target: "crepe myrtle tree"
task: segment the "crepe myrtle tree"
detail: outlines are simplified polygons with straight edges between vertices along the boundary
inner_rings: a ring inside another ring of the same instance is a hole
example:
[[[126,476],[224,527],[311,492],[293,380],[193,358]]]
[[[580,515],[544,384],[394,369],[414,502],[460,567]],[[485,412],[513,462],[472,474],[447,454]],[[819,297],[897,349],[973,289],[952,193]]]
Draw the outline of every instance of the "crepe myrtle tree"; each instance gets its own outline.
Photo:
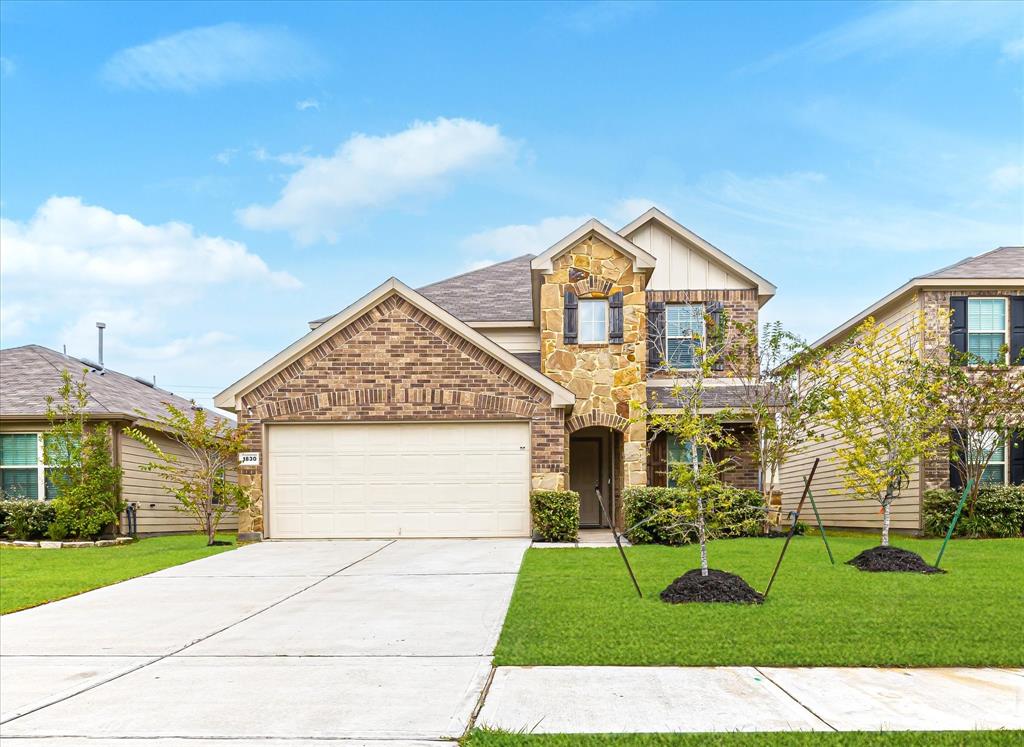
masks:
[[[833,428],[841,443],[835,454],[845,489],[858,499],[878,501],[883,515],[881,546],[888,546],[892,504],[906,486],[911,469],[921,459],[931,457],[948,442],[948,432],[942,427],[946,419],[946,405],[942,395],[942,379],[927,358],[921,344],[926,330],[923,314],[919,314],[906,325],[884,325],[869,317],[858,326],[851,337],[811,366],[820,379],[822,406],[819,415],[820,425]]]
[[[814,374],[813,364],[820,360],[822,354],[810,348],[802,338],[784,328],[780,322],[767,322],[759,332],[757,322],[738,322],[732,325],[729,344],[725,350],[726,368],[731,378],[738,382],[741,394],[740,410],[750,419],[756,438],[756,446],[753,455],[758,472],[758,486],[768,506],[782,466],[797,447],[814,438],[814,418],[822,403],[822,378]]]
[[[192,516],[206,536],[208,545],[214,545],[218,526],[225,515],[247,508],[250,502],[248,490],[227,479],[227,471],[237,464],[238,454],[245,449],[244,434],[224,419],[208,417],[207,411],[193,403],[191,416],[171,403],[163,403],[168,413],[157,418],[153,426],[184,449],[185,458],[166,452],[142,429],[134,427],[125,430],[126,434],[143,445],[157,460],[142,465],[140,469],[161,474],[166,479],[165,488],[178,501],[175,510]]]
[[[1007,449],[1024,438],[1024,367],[1021,360],[1010,361],[1005,344],[996,361],[987,361],[971,353],[950,349],[947,355],[938,359],[936,375],[943,380],[943,396],[946,416],[944,427],[950,435],[949,449],[952,475],[958,476],[961,486],[971,485],[968,501],[968,515],[972,517],[985,474],[996,452]]]
[[[689,450],[690,462],[678,461],[668,464],[668,470],[677,486],[693,499],[693,506],[674,506],[658,510],[634,526],[670,516],[677,519],[675,527],[681,531],[688,526],[694,530],[700,547],[701,576],[708,576],[708,541],[714,534],[716,508],[709,500],[732,463],[731,458],[719,456],[736,445],[736,437],[727,425],[736,416],[727,409],[708,412],[705,403],[706,382],[713,372],[723,369],[728,339],[728,316],[722,308],[714,308],[704,314],[702,331],[695,329],[686,347],[692,367],[681,368],[666,352],[661,351],[661,369],[669,373],[674,381],[667,398],[654,403],[633,403],[638,422],[645,422],[653,434],[669,434]]]

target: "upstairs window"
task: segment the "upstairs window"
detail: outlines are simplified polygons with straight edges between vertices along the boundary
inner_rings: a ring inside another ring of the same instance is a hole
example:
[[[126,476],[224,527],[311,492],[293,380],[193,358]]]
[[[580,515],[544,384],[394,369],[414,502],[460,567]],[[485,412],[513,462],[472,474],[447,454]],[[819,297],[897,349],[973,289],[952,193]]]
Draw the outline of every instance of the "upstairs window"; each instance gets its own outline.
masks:
[[[968,302],[967,317],[967,349],[973,359],[988,363],[1004,362],[1004,354],[1001,348],[1006,344],[1007,328],[1007,304],[1005,298],[969,298]]]
[[[696,348],[701,347],[705,332],[704,308],[703,304],[672,304],[666,306],[666,361],[672,367],[682,369],[695,369],[699,363]]]
[[[604,343],[608,341],[608,301],[604,299],[580,299],[579,304],[579,344],[587,344]]]

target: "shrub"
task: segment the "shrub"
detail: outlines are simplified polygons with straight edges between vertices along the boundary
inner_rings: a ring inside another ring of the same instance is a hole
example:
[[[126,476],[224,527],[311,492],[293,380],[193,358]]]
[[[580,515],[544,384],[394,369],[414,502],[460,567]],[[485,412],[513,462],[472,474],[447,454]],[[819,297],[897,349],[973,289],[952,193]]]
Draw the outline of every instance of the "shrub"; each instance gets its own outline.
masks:
[[[645,519],[649,520],[628,532],[627,537],[634,544],[656,544],[679,545],[697,541],[696,529],[691,526],[676,526],[681,522],[685,524],[696,519],[696,496],[693,489],[662,487],[634,487],[624,491],[624,517],[626,528],[633,527]],[[758,491],[740,489],[730,485],[720,483],[705,488],[705,496],[709,532],[715,537],[757,536],[761,534],[764,520],[763,497]]]
[[[535,533],[545,541],[554,542],[573,542],[578,539],[580,519],[580,501],[579,494],[573,491],[536,490],[532,492],[530,498],[531,512]]]
[[[979,493],[972,516],[965,506],[953,536],[974,538],[995,537],[1024,537],[1024,486],[984,487]],[[960,500],[960,492],[951,490],[931,490],[926,492],[923,503],[924,527],[927,534],[944,537]]]
[[[7,538],[17,540],[34,540],[46,538],[49,534],[49,530],[55,518],[55,508],[52,502],[27,499],[1,499],[0,504],[0,534]]]

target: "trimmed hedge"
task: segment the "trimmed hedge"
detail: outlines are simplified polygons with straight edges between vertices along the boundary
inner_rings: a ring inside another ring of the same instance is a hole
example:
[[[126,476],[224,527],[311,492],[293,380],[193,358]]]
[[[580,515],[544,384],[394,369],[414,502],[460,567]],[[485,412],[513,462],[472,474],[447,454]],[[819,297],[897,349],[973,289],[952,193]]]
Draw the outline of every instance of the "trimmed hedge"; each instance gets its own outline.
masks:
[[[627,529],[652,516],[658,517],[627,532],[627,538],[634,544],[654,544],[677,545],[688,544],[697,540],[695,527],[673,527],[676,523],[694,520],[696,513],[696,495],[691,489],[662,487],[635,487],[624,490],[624,521]],[[727,484],[717,484],[705,490],[706,515],[709,529],[717,537],[759,536],[763,531],[765,516],[761,492],[741,489]]]
[[[56,519],[56,511],[53,502],[27,499],[0,499],[0,535],[6,538],[16,540],[35,540],[48,538],[50,527]]]
[[[982,487],[975,504],[973,515],[969,515],[969,506],[965,506],[954,532],[954,536],[973,538],[1024,537],[1024,486]],[[946,490],[931,490],[926,492],[922,505],[924,529],[928,535],[945,536],[961,496],[960,491]]]
[[[573,542],[578,540],[580,520],[580,501],[579,494],[573,491],[536,490],[530,493],[531,514],[535,533],[543,540],[550,542]]]

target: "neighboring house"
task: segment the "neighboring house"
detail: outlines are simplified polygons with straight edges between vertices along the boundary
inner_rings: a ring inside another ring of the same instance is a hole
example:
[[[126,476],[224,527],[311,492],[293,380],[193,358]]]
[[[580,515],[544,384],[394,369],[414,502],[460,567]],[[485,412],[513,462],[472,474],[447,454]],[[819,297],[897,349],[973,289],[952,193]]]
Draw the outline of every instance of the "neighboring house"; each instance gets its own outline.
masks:
[[[909,326],[923,312],[929,338],[939,343],[933,346],[939,355],[951,348],[990,360],[1006,355],[1006,361],[1019,361],[1024,344],[1024,247],[1003,247],[913,279],[813,343],[812,348],[827,348],[848,338],[869,315],[885,326]],[[814,479],[813,492],[825,525],[844,527],[879,528],[881,520],[878,503],[855,500],[846,494],[833,455],[842,442],[835,438],[827,438],[821,442],[806,442],[785,465],[781,475],[785,508],[792,509],[801,492],[803,476],[807,474],[815,456],[822,459]],[[950,463],[948,450],[912,470],[908,486],[892,506],[892,529],[917,532],[923,529],[921,503],[925,490],[959,486],[959,476]],[[996,450],[985,476],[986,482],[997,484],[1024,484],[1024,443],[1007,438],[1008,434],[992,434],[1004,447]],[[945,308],[952,312],[949,316],[938,313]]]
[[[178,503],[164,488],[166,483],[158,473],[141,471],[140,466],[155,459],[143,446],[123,433],[124,428],[134,425],[143,428],[165,452],[187,460],[187,453],[161,431],[145,427],[166,411],[167,402],[189,413],[193,402],[156,387],[151,383],[35,345],[0,350],[0,477],[5,496],[44,500],[53,498],[53,486],[46,481],[46,466],[44,462],[43,435],[50,426],[46,416],[46,396],[58,397],[62,371],[68,370],[77,382],[85,370],[89,402],[87,411],[90,421],[111,423],[114,462],[123,468],[121,492],[124,501],[137,507],[138,533],[145,534],[193,531],[196,523],[187,515],[173,510]],[[224,519],[225,530],[237,527],[237,517],[231,516]],[[210,410],[210,418],[223,418]]]
[[[393,277],[339,313],[309,323],[312,331],[215,397],[216,406],[235,412],[262,464],[240,470],[262,489],[262,506],[253,512],[251,528],[269,537],[524,536],[530,534],[529,490],[573,488],[581,494],[581,524],[594,527],[601,521],[595,486],[620,516],[622,488],[665,483],[666,462],[687,457],[686,450],[663,435],[650,434],[637,404],[646,401],[671,409],[671,377],[661,365],[666,356],[678,370],[694,365],[693,352],[702,338],[706,312],[756,322],[759,308],[775,294],[774,285],[654,208],[617,232],[592,219],[537,256],[527,255],[413,290]],[[709,384],[708,410],[737,404],[738,387],[721,371]],[[748,460],[730,478],[753,487],[757,477]]]

